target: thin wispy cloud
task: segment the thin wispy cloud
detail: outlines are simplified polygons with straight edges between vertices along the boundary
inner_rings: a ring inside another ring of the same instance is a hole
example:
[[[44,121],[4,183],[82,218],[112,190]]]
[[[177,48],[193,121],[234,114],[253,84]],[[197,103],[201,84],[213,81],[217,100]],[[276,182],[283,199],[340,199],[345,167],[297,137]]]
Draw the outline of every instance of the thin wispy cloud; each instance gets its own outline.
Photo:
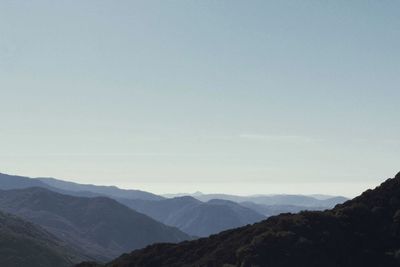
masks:
[[[240,133],[239,138],[251,140],[267,141],[286,142],[303,142],[301,143],[307,142],[307,143],[311,142],[315,142],[322,141],[322,139],[313,137],[298,135],[272,135],[264,134],[244,133],[246,134],[241,134]]]
[[[226,156],[224,157],[233,156],[230,154],[224,154],[218,153],[220,154],[204,153],[163,153],[151,152],[145,153],[146,152],[142,153],[41,153],[37,154],[33,153],[29,154],[23,153],[6,153],[0,154],[0,157],[159,157],[168,158],[191,157],[196,158],[207,157],[209,158],[214,157]]]

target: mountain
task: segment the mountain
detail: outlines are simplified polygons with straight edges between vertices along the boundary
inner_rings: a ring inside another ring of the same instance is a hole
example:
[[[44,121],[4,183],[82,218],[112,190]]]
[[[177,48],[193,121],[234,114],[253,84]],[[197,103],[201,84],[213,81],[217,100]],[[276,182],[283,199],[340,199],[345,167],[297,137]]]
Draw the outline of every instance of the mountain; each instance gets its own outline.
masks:
[[[47,184],[37,179],[28,178],[23,176],[11,175],[0,173],[0,189],[4,190],[15,189],[20,189],[34,187],[41,187],[50,189],[52,187]]]
[[[247,202],[243,202],[239,203],[240,205],[251,209],[267,217],[278,215],[282,213],[297,213],[301,211],[312,210],[314,211],[319,210],[324,210],[328,208],[324,207],[316,207],[318,206],[310,207],[306,206],[286,205],[277,205],[279,204],[271,205],[257,204],[253,202],[245,201]]]
[[[56,192],[76,196],[90,197],[103,196],[107,196],[115,199],[122,198],[133,199],[156,200],[164,199],[164,197],[140,190],[133,190],[123,189],[113,186],[103,186],[87,184],[82,184],[60,180],[53,178],[31,178],[23,176],[11,175],[0,173],[0,189],[6,190],[11,189],[19,189],[33,187],[41,187],[49,189]]]
[[[200,196],[205,194],[201,193],[203,192],[197,191],[193,193],[176,193],[162,194],[163,197],[168,198],[173,198],[187,196],[195,197]]]
[[[64,195],[39,187],[34,188],[0,191],[0,209],[19,216],[41,226],[54,235],[91,256],[101,261],[108,260],[124,252],[143,247],[156,242],[179,242],[190,237],[175,228],[166,226],[111,199],[104,197],[87,198]]]
[[[23,220],[13,215],[0,212],[0,266],[15,267],[68,267],[81,261],[91,259],[81,253],[69,247],[63,242],[41,228]]]
[[[360,196],[341,204],[330,210],[322,211],[307,211],[296,214],[283,214],[271,217],[266,220],[256,224],[226,231],[210,237],[177,244],[157,244],[126,254],[103,266],[111,267],[158,266],[166,267],[171,266],[244,266],[289,267],[298,266],[318,267],[322,266],[333,267],[352,267],[356,266],[379,267],[392,267],[400,265],[400,172],[395,178],[389,179],[373,190],[368,190]],[[96,266],[89,264],[81,264],[80,266]]]
[[[265,217],[256,212],[232,202],[230,205],[216,205],[216,202],[204,203],[193,198],[189,197],[185,197],[173,199],[168,199],[149,193],[137,190],[125,190],[114,187],[90,185],[86,185],[49,178],[31,178],[20,176],[13,176],[4,174],[0,174],[0,189],[13,189],[34,187],[42,187],[62,194],[81,197],[87,197],[108,196],[125,205],[133,209],[143,213],[165,224],[176,227],[188,234],[195,236],[207,236],[224,230],[241,226],[262,220]],[[95,254],[103,255],[103,252]],[[99,250],[97,247],[92,249]]]
[[[260,204],[269,206],[276,205],[290,205],[306,207],[318,207],[331,208],[338,204],[342,203],[349,199],[339,196],[335,197],[321,198],[303,195],[289,195],[285,194],[271,195],[262,195],[244,196],[240,196],[224,194],[199,194],[193,197],[197,199],[203,201],[208,201],[212,199],[221,199],[233,201],[238,203],[245,202],[252,202],[256,204]]]
[[[221,231],[242,226],[263,220],[266,217],[250,209],[242,206],[234,202],[223,200],[211,200],[205,203],[198,200],[192,197],[186,196],[156,201],[132,200],[118,200],[133,209],[143,213],[167,225],[174,226],[178,228],[184,232],[194,236],[202,237],[217,233]]]
[[[151,200],[159,200],[164,199],[163,197],[147,192],[139,190],[121,189],[115,186],[104,186],[88,184],[82,184],[66,181],[60,180],[53,178],[36,178],[36,179],[53,188],[64,190],[70,192],[80,193],[81,196],[107,196],[115,199],[118,198],[136,199]]]

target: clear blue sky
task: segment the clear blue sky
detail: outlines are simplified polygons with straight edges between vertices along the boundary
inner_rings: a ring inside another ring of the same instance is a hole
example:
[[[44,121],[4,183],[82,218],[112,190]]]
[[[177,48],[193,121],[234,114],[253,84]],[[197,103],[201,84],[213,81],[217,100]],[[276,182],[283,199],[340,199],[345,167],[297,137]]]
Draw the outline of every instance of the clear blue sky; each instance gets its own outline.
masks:
[[[0,172],[34,176],[50,176],[87,183],[114,184],[124,187],[139,188],[159,193],[200,190],[205,192],[250,193],[331,193],[352,195],[393,175],[400,170],[400,49],[400,1],[92,1],[0,1]]]

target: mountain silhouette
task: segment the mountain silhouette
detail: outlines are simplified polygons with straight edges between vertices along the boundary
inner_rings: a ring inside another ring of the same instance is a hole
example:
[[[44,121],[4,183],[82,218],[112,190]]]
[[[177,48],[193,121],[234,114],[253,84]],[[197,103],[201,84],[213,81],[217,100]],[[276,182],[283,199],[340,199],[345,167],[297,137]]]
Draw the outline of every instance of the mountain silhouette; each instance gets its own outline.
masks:
[[[264,216],[250,209],[231,201],[221,200],[211,200],[205,203],[189,196],[179,197],[157,201],[133,200],[119,200],[124,204],[157,220],[171,226],[174,226],[191,235],[202,237],[217,233],[221,231],[242,226],[263,220]]]
[[[137,212],[112,199],[104,197],[87,198],[65,195],[48,190],[44,188],[35,187],[26,189],[6,190],[0,190],[0,209],[19,216],[24,219],[39,225],[62,240],[75,247],[100,261],[108,260],[124,252],[143,247],[156,242],[177,242],[191,238],[175,228],[164,225],[145,215]]]
[[[333,204],[319,207],[314,205],[325,205],[329,198],[321,201],[312,197],[292,195],[262,196],[255,196],[243,197],[231,195],[218,194],[208,195],[196,192],[193,196],[206,199],[205,203],[190,196],[186,196],[171,198],[165,198],[151,193],[138,190],[130,190],[120,189],[114,186],[99,186],[95,185],[74,183],[53,178],[33,178],[4,174],[0,174],[0,189],[17,189],[35,187],[42,187],[62,194],[81,197],[91,197],[106,196],[112,198],[125,205],[131,208],[147,215],[158,221],[168,225],[176,227],[185,232],[193,236],[204,237],[225,230],[238,227],[259,221],[266,217],[284,212],[295,212],[308,209],[315,210],[324,209]],[[269,202],[278,203],[306,203],[310,206],[280,205],[271,205],[257,204],[249,201],[236,204],[232,201],[227,201],[211,199],[211,196],[216,197],[220,197],[237,201],[245,199],[264,202],[267,198]],[[337,198],[335,203],[344,200]]]
[[[115,186],[104,186],[88,184],[82,184],[66,181],[61,180],[53,178],[36,178],[45,184],[54,188],[67,191],[71,193],[74,191],[75,195],[86,196],[107,196],[113,198],[139,199],[148,200],[160,200],[165,198],[160,196],[147,192],[139,190],[125,189],[121,189]]]
[[[323,198],[317,198],[316,196],[298,195],[283,194],[271,195],[259,195],[241,196],[225,194],[199,194],[193,197],[197,199],[203,201],[208,201],[214,199],[221,199],[233,201],[238,203],[247,202],[251,202],[257,204],[269,206],[283,205],[292,205],[302,207],[308,207],[309,209],[320,208],[333,208],[337,204],[343,203],[345,201],[349,199],[339,196]]]
[[[43,182],[38,179],[34,179],[22,176],[3,174],[5,173],[0,173],[0,189],[4,190],[15,189],[20,189],[34,187],[41,187],[51,189],[51,186]]]
[[[211,266],[238,266],[249,267],[254,266],[277,267],[305,266],[312,267],[352,267],[356,266],[389,267],[400,265],[400,173],[395,178],[389,179],[373,190],[368,190],[358,197],[341,204],[330,210],[320,211],[305,211],[298,214],[283,214],[271,217],[266,220],[256,224],[226,231],[209,237],[177,244],[157,244],[123,255],[104,266],[110,267],[159,266]],[[79,266],[96,266],[90,263]]]
[[[116,199],[120,198],[129,199],[160,200],[165,198],[142,190],[121,189],[115,186],[103,186],[87,184],[82,184],[60,180],[53,178],[33,178],[22,176],[0,173],[0,189],[6,190],[11,189],[20,189],[34,187],[41,187],[46,188],[52,191],[74,196],[88,197],[105,196]]]

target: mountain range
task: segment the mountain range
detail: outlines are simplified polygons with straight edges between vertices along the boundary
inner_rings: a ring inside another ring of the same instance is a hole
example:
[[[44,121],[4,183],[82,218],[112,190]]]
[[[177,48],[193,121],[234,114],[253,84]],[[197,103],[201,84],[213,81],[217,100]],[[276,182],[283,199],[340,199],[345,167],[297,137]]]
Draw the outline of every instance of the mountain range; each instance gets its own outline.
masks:
[[[14,233],[6,231],[11,237],[23,240],[15,247],[5,241],[0,249],[1,262],[11,258],[20,263],[16,266],[41,266],[22,261],[31,257],[39,263],[43,260],[43,266],[49,263],[38,255],[32,255],[36,248],[42,246],[50,258],[58,259],[61,263],[53,264],[57,266],[71,265],[81,261],[95,261],[100,263],[108,261],[126,252],[142,248],[155,243],[174,243],[209,236],[230,229],[248,225],[261,221],[270,216],[285,212],[298,212],[302,210],[319,210],[326,209],[336,201],[341,202],[342,198],[279,195],[275,196],[253,196],[245,197],[229,195],[211,195],[199,194],[195,197],[189,196],[169,198],[138,190],[121,189],[114,186],[101,186],[75,183],[49,178],[33,178],[0,174],[0,211],[6,212],[4,216],[10,216],[22,224],[28,225],[30,230]],[[33,248],[20,260],[16,252],[18,247],[25,243]],[[32,234],[37,237],[38,245],[30,238]],[[12,240],[7,236],[3,240]],[[10,257],[4,256],[10,251]]]
[[[290,195],[260,196],[239,196],[219,194],[205,194],[199,193],[189,196],[169,198],[138,190],[131,190],[121,189],[114,186],[102,186],[76,183],[50,178],[33,178],[0,174],[0,189],[13,189],[35,187],[40,187],[66,195],[81,197],[95,197],[102,196],[111,198],[164,224],[178,228],[189,235],[202,237],[217,233],[221,231],[250,224],[261,220],[269,216],[276,215],[283,212],[297,212],[303,210],[320,210],[332,207],[335,204],[343,202],[346,198],[340,197],[327,197],[320,199],[312,196]]]
[[[164,197],[140,190],[133,190],[121,189],[115,186],[106,186],[86,184],[82,184],[51,178],[33,178],[22,176],[0,173],[0,189],[6,190],[11,189],[20,189],[32,187],[41,187],[49,189],[53,191],[76,196],[94,197],[99,196],[107,196],[111,198],[141,199],[146,200],[159,200],[164,199]]]
[[[325,198],[321,198],[316,196],[296,195],[285,194],[271,195],[262,195],[244,196],[240,196],[224,194],[195,194],[194,197],[201,201],[208,201],[214,199],[220,199],[227,200],[239,203],[246,202],[251,202],[257,204],[270,206],[275,205],[293,205],[312,208],[315,207],[333,208],[336,204],[341,203],[347,200],[347,198],[338,196],[330,196]]]
[[[205,238],[177,244],[157,244],[125,254],[105,265],[98,265],[94,263],[81,263],[79,267],[99,266],[112,267],[134,267],[145,266],[149,267],[162,266],[166,267],[191,266],[201,267],[234,266],[250,267],[254,266],[277,267],[307,266],[312,267],[318,267],[322,266],[333,267],[339,266],[344,267],[364,266],[371,267],[391,267],[400,265],[400,173],[393,178],[389,179],[373,190],[368,190],[361,195],[330,210],[320,211],[304,211],[297,214],[283,214],[271,217],[258,223],[227,231]]]
[[[0,190],[0,210],[8,212],[41,226],[49,232],[81,251],[85,251],[90,256],[101,261],[105,261],[125,252],[157,242],[177,242],[191,238],[176,228],[167,226],[129,208],[112,199],[104,197],[96,197],[90,198],[71,196],[62,194],[38,187],[24,189],[8,190]]]
[[[82,196],[107,196],[113,198],[133,199],[150,200],[161,200],[165,198],[158,195],[143,191],[139,190],[125,189],[121,189],[115,186],[103,186],[88,184],[82,184],[66,181],[61,180],[53,178],[35,178],[38,180],[49,186],[72,193],[78,194]]]
[[[126,200],[121,202],[133,209],[148,215],[153,218],[167,225],[175,226],[186,233],[195,236],[202,237],[217,233],[224,230],[234,228],[248,224],[251,224],[266,219],[264,216],[249,208],[240,205],[234,202],[230,201],[214,199],[204,203],[190,196],[186,196],[156,201],[136,200]]]

